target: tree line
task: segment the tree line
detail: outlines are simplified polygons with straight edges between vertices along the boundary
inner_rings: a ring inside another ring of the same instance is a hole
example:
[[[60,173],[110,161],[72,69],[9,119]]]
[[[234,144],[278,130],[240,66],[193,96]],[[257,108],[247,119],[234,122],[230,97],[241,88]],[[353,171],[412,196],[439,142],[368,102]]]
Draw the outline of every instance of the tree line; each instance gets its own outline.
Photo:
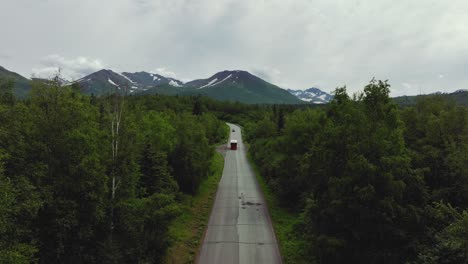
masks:
[[[48,82],[34,82],[30,96],[24,100],[17,100],[12,93],[13,82],[6,80],[0,80],[0,263],[161,263],[170,242],[168,226],[180,213],[181,195],[186,194],[195,194],[200,183],[209,172],[209,165],[214,152],[214,144],[226,138],[226,125],[204,106],[209,99],[196,97],[144,96],[124,96],[117,93],[104,97],[85,96],[79,92],[79,86],[62,87],[57,78]]]
[[[300,241],[298,249],[305,263],[468,263],[468,109],[437,97],[420,100],[414,106],[398,108],[389,97],[389,83],[375,80],[367,85],[361,93],[349,96],[345,88],[336,88],[334,100],[327,106],[318,108],[282,106],[265,107],[262,111],[249,111],[255,113],[253,121],[246,113],[240,121],[245,128],[252,158],[269,185],[279,197],[283,207],[298,215],[291,238]]]
[[[421,99],[415,106],[397,107],[389,97],[389,83],[374,80],[361,92],[350,97],[345,88],[336,88],[334,100],[326,106],[293,105],[246,105],[234,102],[220,102],[201,97],[162,96],[124,96],[120,94],[98,97],[81,95],[78,86],[62,87],[58,79],[48,82],[35,82],[29,98],[18,101],[11,93],[13,82],[0,80],[0,263],[161,263],[171,240],[167,227],[181,212],[182,196],[196,193],[200,183],[207,175],[215,144],[226,138],[224,120],[240,124],[244,127],[250,155],[271,188],[286,208],[297,216],[290,239],[295,241],[304,263],[468,263],[468,109],[437,97]]]

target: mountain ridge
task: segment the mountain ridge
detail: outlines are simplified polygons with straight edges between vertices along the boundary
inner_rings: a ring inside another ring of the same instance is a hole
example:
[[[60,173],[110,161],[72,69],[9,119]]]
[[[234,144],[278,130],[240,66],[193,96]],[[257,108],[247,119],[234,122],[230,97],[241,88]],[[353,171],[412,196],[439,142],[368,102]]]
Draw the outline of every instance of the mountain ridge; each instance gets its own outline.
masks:
[[[71,82],[63,81],[64,85],[68,85],[79,84],[81,92],[98,96],[114,93],[141,95],[150,94],[185,95],[201,95],[210,97],[222,101],[227,100],[250,104],[301,104],[301,101],[283,89],[260,78],[246,71],[237,70],[233,71],[226,70],[218,72],[208,78],[202,79],[198,79],[185,83],[174,78],[167,77],[157,74],[142,71],[133,73],[127,72],[118,73],[110,69],[102,69]],[[27,80],[26,87],[25,91],[30,90],[31,85],[31,81]],[[45,81],[36,77],[35,81]]]
[[[329,102],[334,96],[314,87],[304,90],[283,89],[260,78],[246,71],[240,70],[224,70],[204,79],[196,79],[185,83],[177,79],[143,71],[131,73],[127,72],[119,73],[109,69],[102,69],[71,82],[67,82],[61,78],[61,84],[65,86],[79,83],[82,92],[87,94],[104,95],[117,92],[124,94],[144,95],[149,94],[184,95],[203,95],[219,100],[228,100],[251,104],[324,104]],[[31,80],[0,66],[0,79],[12,79],[15,83],[13,91],[18,98],[26,98],[31,88],[31,81],[42,81],[46,79],[35,78]],[[459,89],[451,93],[439,93],[432,95],[406,96],[392,97],[398,105],[407,105],[414,104],[417,98],[431,96],[440,96],[449,98],[462,105],[468,105],[468,89]]]
[[[318,104],[325,104],[329,102],[333,99],[333,95],[331,95],[315,87],[312,87],[305,90],[296,90],[288,89],[287,91],[294,95],[301,100],[309,103]]]
[[[27,78],[26,78],[15,72],[10,71],[5,68],[1,66],[0,67],[0,79],[10,79],[14,81],[15,83],[14,85],[13,92],[17,97],[21,98],[25,98],[31,88],[30,82],[32,81]]]
[[[208,78],[202,79],[198,79],[188,82],[183,86],[188,89],[188,93],[205,95],[220,100],[228,100],[254,104],[257,103],[294,104],[303,103],[285,90],[258,77],[244,70],[225,70],[216,73]]]
[[[80,86],[83,93],[90,94],[101,95],[115,92],[132,94],[141,92],[162,84],[171,84],[174,86],[179,86],[183,84],[183,82],[172,78],[168,78],[161,75],[142,71],[133,73],[127,72],[118,72],[108,69],[103,69],[85,76],[71,83],[78,83]]]

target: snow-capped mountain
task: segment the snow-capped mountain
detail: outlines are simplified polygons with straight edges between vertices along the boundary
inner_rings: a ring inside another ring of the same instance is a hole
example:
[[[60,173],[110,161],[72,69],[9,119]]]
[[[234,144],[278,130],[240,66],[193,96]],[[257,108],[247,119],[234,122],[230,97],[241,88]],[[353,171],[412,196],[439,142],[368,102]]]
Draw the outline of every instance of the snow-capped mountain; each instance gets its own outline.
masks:
[[[294,90],[288,89],[287,91],[289,92],[301,100],[315,104],[324,104],[330,102],[333,98],[333,96],[317,88],[313,87],[306,90]]]
[[[155,86],[166,84],[178,87],[183,85],[183,82],[175,79],[169,78],[156,74],[144,72],[138,72],[132,73],[126,72],[120,73],[104,69],[86,76],[76,81],[82,88],[82,91],[88,94],[93,94],[98,95],[116,92],[132,94],[147,90]]]
[[[248,76],[249,72],[236,70],[237,71],[225,71],[219,72],[210,77],[206,79],[199,79],[192,81],[186,83],[185,86],[187,87],[191,87],[197,89],[203,89],[223,84],[223,85],[230,84],[235,84],[237,79],[238,82]]]
[[[215,99],[257,104],[298,104],[306,102],[320,104],[329,102],[333,96],[316,88],[312,88],[305,90],[285,90],[245,71],[225,71],[219,72],[206,79],[199,79],[186,83],[159,75],[145,72],[125,73],[118,73],[111,70],[100,70],[73,82],[66,82],[66,80],[59,80],[63,87],[76,83],[80,85],[82,92],[87,94],[104,95],[116,92],[141,95],[150,94],[181,95],[204,95]],[[0,65],[0,81],[7,79],[14,81],[13,93],[19,98],[27,98],[31,90],[33,81],[48,81],[44,79],[36,78],[30,79],[26,78],[17,73],[8,70]],[[454,92],[426,95],[393,97],[393,99],[397,104],[406,105],[413,105],[419,97],[439,96],[446,98],[460,105],[468,105],[468,89],[459,89]]]
[[[224,100],[237,101],[247,103],[276,103],[281,104],[285,103],[290,104],[298,104],[302,102],[283,89],[260,78],[245,71],[237,70],[229,71],[225,71],[219,72],[206,79],[199,79],[185,83],[184,87],[191,89],[190,93],[205,95],[220,100]]]
[[[127,72],[123,72],[122,75],[124,77],[131,82],[131,83],[150,87],[165,84],[170,84],[170,85],[178,87],[183,85],[183,82],[180,81],[175,79],[162,76],[162,75],[150,73],[142,71],[138,72],[132,73]]]

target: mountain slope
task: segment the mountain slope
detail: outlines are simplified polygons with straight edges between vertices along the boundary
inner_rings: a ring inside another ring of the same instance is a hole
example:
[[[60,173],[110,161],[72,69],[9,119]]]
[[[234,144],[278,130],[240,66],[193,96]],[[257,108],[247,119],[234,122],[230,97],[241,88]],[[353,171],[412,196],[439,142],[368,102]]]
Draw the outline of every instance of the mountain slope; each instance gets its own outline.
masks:
[[[111,70],[103,69],[86,76],[76,81],[82,88],[82,93],[100,95],[113,93],[115,92],[131,94],[145,91],[155,86],[167,84],[178,87],[183,85],[183,83],[177,80],[159,75],[145,72],[140,72],[130,73],[126,72],[122,73],[118,73]]]
[[[298,104],[303,103],[285,90],[263,80],[258,77],[251,74],[246,71],[223,71],[217,73],[209,78],[196,80],[186,83],[184,87],[191,89],[191,93],[205,95],[212,98],[220,100],[238,101],[243,103],[256,104]]]
[[[287,91],[289,92],[301,100],[307,102],[315,104],[324,104],[330,102],[333,98],[333,96],[317,88],[313,87],[306,90],[294,90],[288,89]]]
[[[31,88],[31,81],[28,79],[14,72],[12,72],[0,66],[0,79],[2,79],[6,80],[10,79],[14,81],[14,85],[13,92],[17,97],[21,98],[25,98],[30,90]]]
[[[114,72],[110,70],[103,69],[99,71],[92,73],[76,81],[81,87],[81,91],[87,94],[91,94],[100,95],[108,94],[116,92],[125,93],[126,90],[129,93],[136,89],[136,84],[129,80],[124,76],[120,74]]]
[[[180,81],[172,78],[168,78],[160,75],[141,71],[142,72],[137,72],[133,73],[123,72],[122,74],[123,76],[128,78],[128,80],[139,85],[147,87],[151,87],[165,84],[169,84],[172,86],[178,87],[183,85],[183,82]]]
[[[88,75],[74,82],[80,84],[82,92],[87,94],[104,95],[116,92],[141,95],[150,94],[185,95],[203,95],[220,100],[238,101],[243,103],[256,104],[302,104],[308,102],[315,104],[321,104],[329,102],[333,96],[316,88],[311,88],[304,91],[300,90],[284,90],[245,71],[225,71],[219,72],[206,79],[199,79],[185,83],[172,78],[146,72],[125,73],[117,73],[111,70],[104,69]],[[458,90],[452,93],[440,93],[427,95],[409,96],[403,96],[392,98],[396,103],[402,105],[413,105],[418,98],[438,96],[452,100],[458,104],[468,106],[468,90]],[[10,79],[15,82],[13,92],[19,98],[26,98],[30,90],[32,81],[14,72],[8,70],[0,65],[0,80]],[[63,80],[63,86],[72,84]],[[43,79],[36,79],[42,82]]]
[[[430,97],[440,97],[446,99],[451,100],[460,105],[468,106],[468,90],[464,89],[460,89],[452,93],[437,93],[424,95],[410,96],[402,96],[391,98],[395,101],[394,102],[400,105],[405,106],[414,105],[417,101],[419,99]]]
[[[185,87],[182,85],[177,86],[172,84],[166,83],[167,84],[162,84],[149,89],[138,92],[138,95],[152,95],[156,94],[171,95],[193,95],[194,93],[192,88]]]

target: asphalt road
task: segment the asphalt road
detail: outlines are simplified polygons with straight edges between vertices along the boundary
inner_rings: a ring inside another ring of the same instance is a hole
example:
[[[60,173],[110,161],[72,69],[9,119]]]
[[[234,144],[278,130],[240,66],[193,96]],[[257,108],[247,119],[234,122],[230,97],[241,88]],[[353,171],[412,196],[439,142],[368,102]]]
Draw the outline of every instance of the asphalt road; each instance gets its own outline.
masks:
[[[208,226],[198,259],[198,263],[208,264],[253,263],[282,263],[281,258],[268,210],[264,200],[262,192],[247,160],[246,153],[242,140],[241,130],[237,125],[227,124],[236,131],[231,133],[229,138],[238,140],[238,150],[227,150],[222,178],[219,184],[215,201],[210,217]]]

